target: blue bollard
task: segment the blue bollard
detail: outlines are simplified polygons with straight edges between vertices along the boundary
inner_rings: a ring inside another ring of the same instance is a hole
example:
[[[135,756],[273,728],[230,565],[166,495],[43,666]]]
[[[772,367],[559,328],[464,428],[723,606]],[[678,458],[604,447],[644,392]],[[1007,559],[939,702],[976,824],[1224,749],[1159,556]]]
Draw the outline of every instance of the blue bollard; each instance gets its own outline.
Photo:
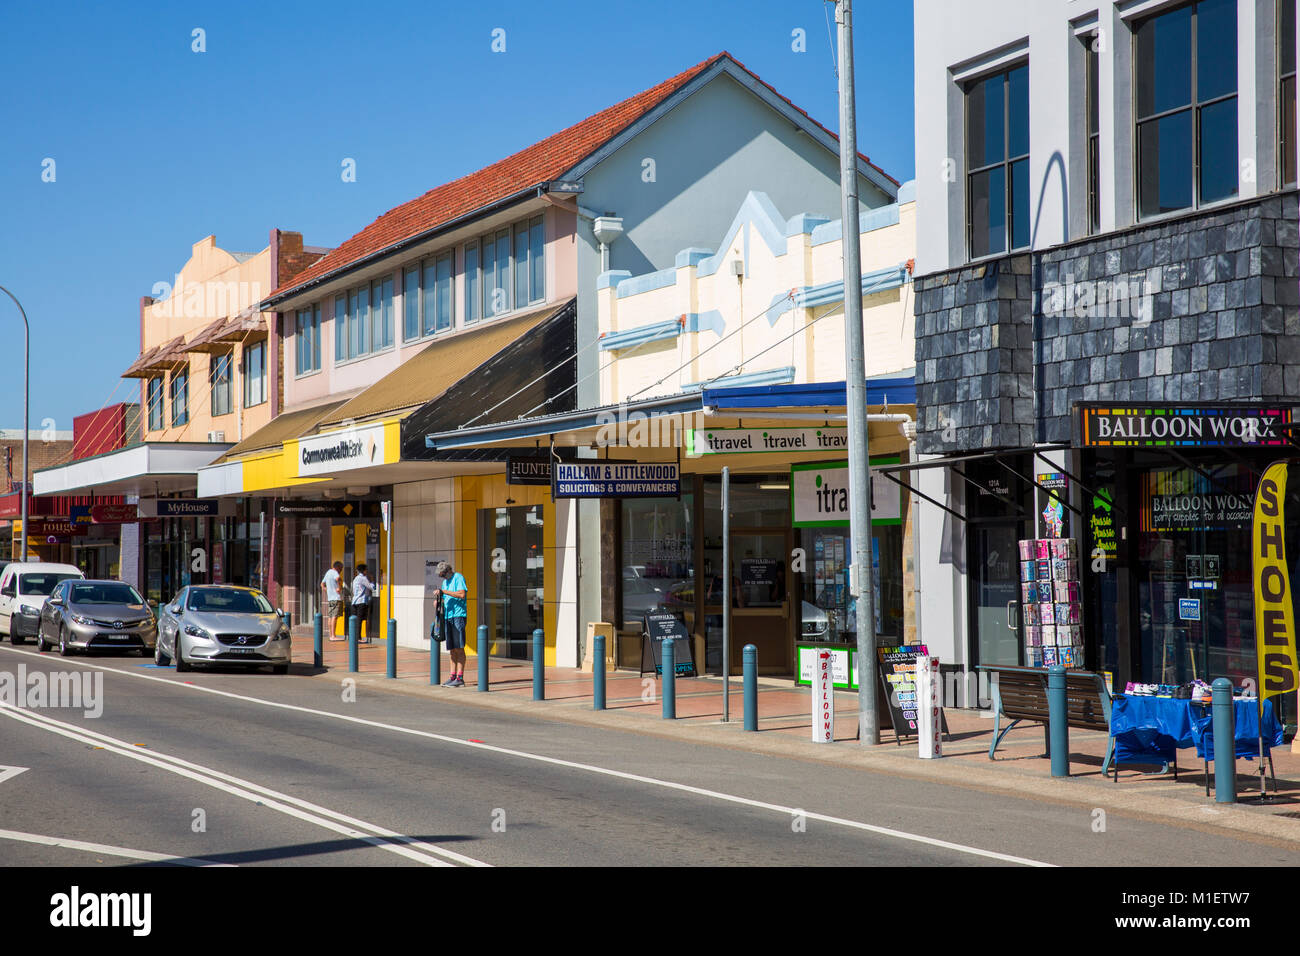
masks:
[[[314,668],[323,668],[323,622],[321,613],[315,613],[313,620],[313,629],[314,649],[313,664]]]
[[[386,677],[395,679],[397,675],[397,666],[396,623],[395,619],[389,618],[387,624],[387,658]]]
[[[754,644],[746,644],[742,650],[743,666],[743,730],[748,731],[757,731],[757,687],[756,683],[757,649]]]
[[[477,629],[478,679],[478,691],[486,693],[489,689],[488,625],[479,625]]]
[[[359,669],[358,658],[359,618],[355,615],[351,615],[348,619],[348,638],[349,672],[357,673]]]
[[[533,630],[533,700],[538,701],[545,699],[544,681],[545,651],[545,643],[544,632],[541,628]]]
[[[594,638],[593,681],[593,710],[606,710],[606,661],[605,634],[597,634]]]
[[[440,686],[441,682],[441,643],[430,636],[430,686]]]
[[[1064,667],[1055,665],[1048,668],[1049,741],[1051,765],[1051,776],[1056,777],[1066,777],[1070,776],[1066,679],[1066,671]]]
[[[675,719],[675,660],[674,639],[667,638],[662,641],[662,719]]]
[[[1227,678],[1218,678],[1212,682],[1212,718],[1214,746],[1215,803],[1236,803],[1235,758],[1235,716],[1233,706],[1232,684]]]
[[[283,614],[283,618],[285,625],[288,629],[292,630],[292,613],[286,610]]]

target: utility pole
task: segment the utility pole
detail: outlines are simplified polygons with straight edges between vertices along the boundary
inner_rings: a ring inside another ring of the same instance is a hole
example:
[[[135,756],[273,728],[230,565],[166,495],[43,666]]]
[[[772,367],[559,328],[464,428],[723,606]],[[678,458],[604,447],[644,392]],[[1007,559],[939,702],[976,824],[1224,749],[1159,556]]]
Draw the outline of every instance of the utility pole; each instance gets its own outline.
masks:
[[[29,397],[30,327],[25,311],[16,297],[7,289],[0,285],[0,291],[4,292],[18,307],[24,323],[24,399],[22,477],[20,485],[21,491],[21,529],[20,538],[21,556],[14,556],[14,560],[25,563],[28,559],[28,521],[29,499],[28,477],[29,459],[28,451],[29,441]]]
[[[861,746],[871,746],[879,743],[873,582],[866,379],[862,319],[860,245],[857,176],[856,121],[851,0],[837,0],[836,17],[838,29],[843,272],[846,363],[846,392],[850,485],[850,529],[852,553],[850,592],[856,599],[856,632],[859,693],[859,725]]]

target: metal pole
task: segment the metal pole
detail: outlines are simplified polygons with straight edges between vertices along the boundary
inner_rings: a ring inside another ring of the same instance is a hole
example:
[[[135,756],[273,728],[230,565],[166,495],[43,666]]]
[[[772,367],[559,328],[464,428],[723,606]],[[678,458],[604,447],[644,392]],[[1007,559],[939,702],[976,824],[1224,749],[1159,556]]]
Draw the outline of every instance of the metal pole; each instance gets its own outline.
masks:
[[[661,659],[662,663],[662,719],[675,719],[675,651],[673,638],[665,638],[662,643]]]
[[[604,633],[598,633],[594,636],[593,685],[593,710],[606,710],[606,658],[605,637]]]
[[[323,626],[322,615],[319,613],[315,613],[313,619],[313,639],[314,643],[313,666],[320,669],[323,665]]]
[[[1235,736],[1232,685],[1228,679],[1220,677],[1212,683],[1212,700],[1213,754],[1215,781],[1215,799],[1217,803],[1235,803],[1237,799],[1235,773]]]
[[[266,576],[267,554],[265,548],[265,511],[259,514],[259,565],[258,570],[259,588],[264,594],[267,593],[266,582]]]
[[[860,241],[857,177],[856,120],[851,0],[839,0],[836,9],[839,45],[840,129],[842,222],[846,371],[846,392],[850,485],[850,532],[853,554],[850,572],[850,592],[856,599],[857,656],[859,675],[859,723],[861,746],[877,745],[880,740],[877,706],[877,674],[875,654],[874,590],[871,562],[870,483],[865,360],[862,321]]]
[[[544,657],[545,645],[543,629],[537,628],[532,631],[533,647],[533,700],[538,701],[545,699],[544,680]]]
[[[486,693],[489,689],[488,625],[480,624],[477,629],[478,683],[478,691]]]
[[[430,636],[430,686],[440,686],[441,682],[441,642]],[[438,600],[442,600],[439,596]]]
[[[347,625],[349,669],[350,673],[357,673],[359,669],[358,658],[359,619],[355,613],[348,616]]]
[[[722,517],[722,541],[723,615],[722,667],[723,671],[723,722],[729,722],[729,689],[730,627],[732,596],[731,591],[730,549],[729,532],[730,528],[729,513],[729,467],[722,467],[721,479]]]
[[[385,572],[387,587],[388,633],[388,676],[396,678],[396,624],[393,594],[393,505],[391,499],[388,506],[385,530],[387,541],[387,560]],[[432,647],[436,647],[436,642],[431,642]]]
[[[1051,774],[1054,777],[1066,777],[1070,775],[1069,758],[1066,671],[1061,665],[1052,665],[1048,670],[1049,741]]]
[[[746,644],[742,650],[743,662],[743,730],[748,731],[757,731],[757,689],[756,682],[757,648],[752,644]]]
[[[396,670],[397,659],[396,648],[396,629],[397,623],[394,619],[390,617],[387,622],[387,643],[386,678],[396,678],[397,675]]]
[[[29,345],[30,331],[28,319],[20,302],[7,288],[0,286],[0,291],[5,292],[18,308],[24,322],[24,400],[22,469],[21,488],[21,533],[20,537],[21,557],[15,557],[17,561],[24,562],[28,561],[28,525],[29,503],[28,474],[29,452],[29,371],[30,349]]]

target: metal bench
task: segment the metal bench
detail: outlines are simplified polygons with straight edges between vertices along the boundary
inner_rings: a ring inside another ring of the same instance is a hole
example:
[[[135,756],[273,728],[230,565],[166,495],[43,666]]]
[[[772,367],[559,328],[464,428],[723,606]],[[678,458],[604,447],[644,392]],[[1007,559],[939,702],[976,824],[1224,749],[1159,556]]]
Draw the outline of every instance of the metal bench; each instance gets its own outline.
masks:
[[[994,738],[989,749],[989,759],[993,761],[997,746],[1008,732],[1023,720],[1043,723],[1046,750],[1050,753],[1049,717],[1047,693],[1048,672],[1046,668],[1010,666],[979,667],[990,675],[995,711]],[[1109,738],[1111,696],[1100,673],[1072,670],[1066,670],[1066,702],[1067,724],[1070,728],[1104,731],[1109,735],[1103,775],[1109,767],[1113,750],[1113,739]],[[1004,718],[1010,721],[1005,727],[1000,727]]]

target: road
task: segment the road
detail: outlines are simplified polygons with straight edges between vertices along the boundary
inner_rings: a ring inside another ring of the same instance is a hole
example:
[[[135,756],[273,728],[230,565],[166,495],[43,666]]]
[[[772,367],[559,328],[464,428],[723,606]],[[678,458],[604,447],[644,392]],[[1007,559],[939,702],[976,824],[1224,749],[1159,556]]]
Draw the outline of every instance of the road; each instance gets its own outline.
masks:
[[[0,649],[0,670],[103,672],[103,711],[93,718],[76,709],[0,707],[0,766],[26,769],[0,772],[0,864],[98,866],[161,861],[188,865],[508,866],[813,865],[1071,866],[1076,865],[1298,865],[1300,852],[1110,813],[1105,832],[1094,832],[1088,809],[867,771],[585,726],[362,687],[347,701],[342,677],[203,672],[180,675],[135,657],[60,658],[6,645]]]

